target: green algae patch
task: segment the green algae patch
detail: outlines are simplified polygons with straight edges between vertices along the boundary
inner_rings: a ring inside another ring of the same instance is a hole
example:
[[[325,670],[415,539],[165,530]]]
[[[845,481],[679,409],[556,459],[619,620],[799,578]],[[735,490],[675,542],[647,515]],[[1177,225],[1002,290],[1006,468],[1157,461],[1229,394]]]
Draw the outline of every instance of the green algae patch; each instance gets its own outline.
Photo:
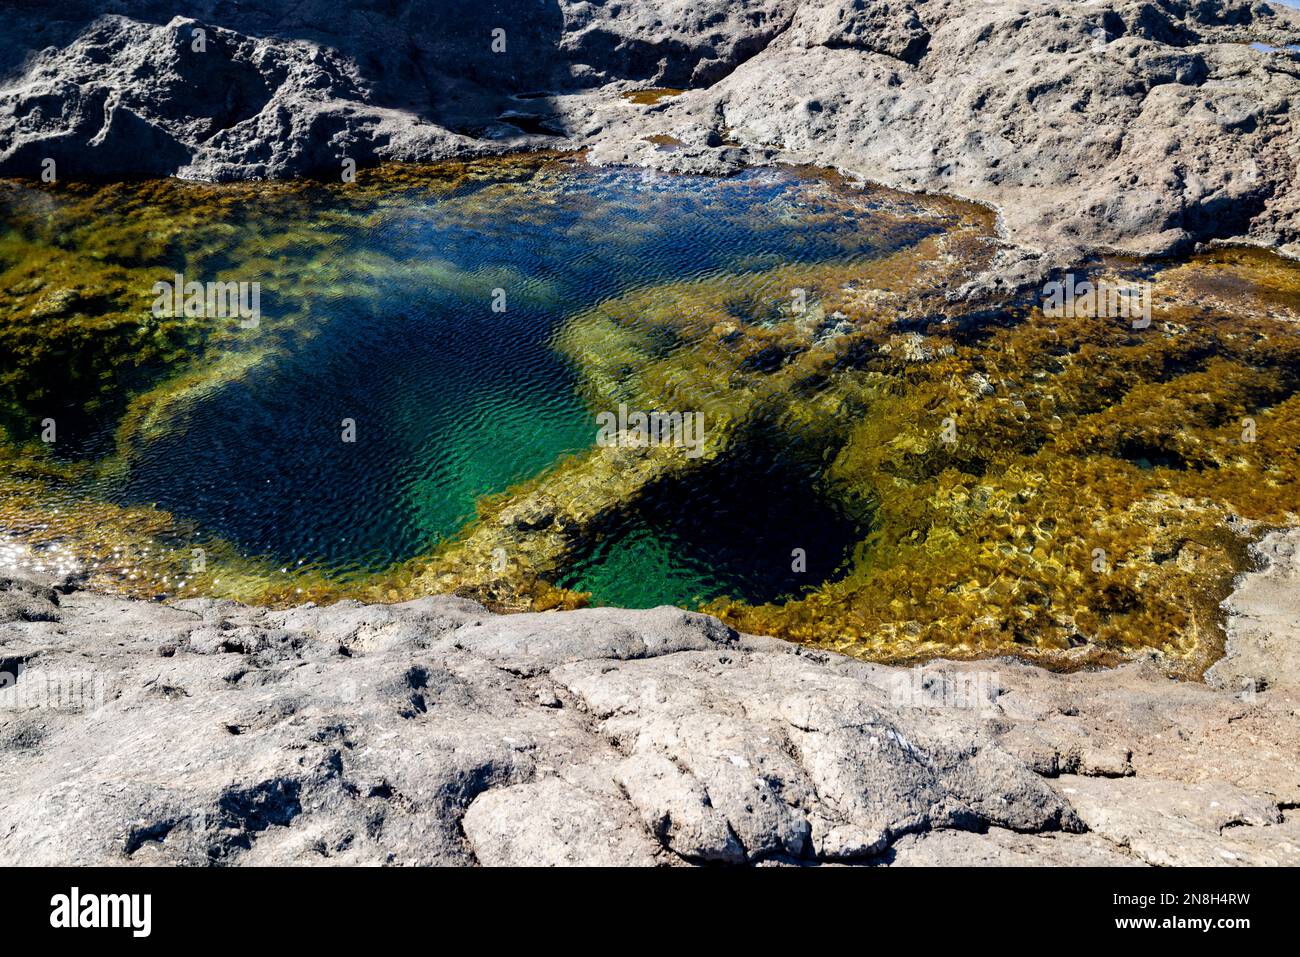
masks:
[[[710,425],[710,461],[735,465],[729,495],[760,503],[771,476],[752,452],[754,435],[779,436],[788,458],[815,463],[807,491],[863,531],[861,539],[827,579],[766,604],[723,596],[700,605],[736,627],[883,661],[1017,654],[1062,667],[1112,663],[1144,650],[1158,650],[1174,670],[1196,675],[1222,651],[1220,604],[1247,563],[1246,544],[1264,528],[1298,521],[1300,340],[1294,307],[1300,269],[1256,252],[1223,251],[1154,270],[1123,262],[1100,263],[1085,274],[1099,281],[1152,283],[1153,313],[1149,327],[1093,314],[1048,318],[1034,301],[948,297],[978,276],[997,249],[975,214],[895,254],[850,266],[790,267],[641,289],[571,320],[556,344],[579,368],[588,405],[701,410]],[[623,516],[700,490],[692,478],[711,464],[603,449],[527,487],[512,501],[585,502],[585,516],[542,531],[491,510],[467,541],[491,528],[493,547],[531,555],[542,574],[575,590],[607,588],[595,601],[629,602],[628,580],[664,564],[666,547]],[[767,560],[787,563],[794,548],[811,545],[812,532],[773,549]],[[613,586],[607,557],[622,548],[631,554]],[[786,305],[794,289],[803,290],[804,308]],[[573,573],[595,557],[592,575]]]
[[[385,282],[394,272],[394,263],[349,252],[347,258],[329,255],[332,243],[382,218],[388,209],[413,192],[433,199],[483,183],[497,190],[535,175],[548,160],[540,156],[511,164],[494,161],[363,172],[352,185],[305,182],[210,186],[172,180],[93,187],[81,183],[46,187],[0,180],[0,352],[7,357],[0,375],[0,425],[19,443],[39,433],[42,418],[61,418],[68,440],[120,418],[131,399],[197,368],[217,367],[230,351],[292,349],[317,303],[347,295],[359,286]],[[180,274],[216,283],[256,277],[262,288],[263,323],[250,330],[227,318],[156,315],[154,284]]]

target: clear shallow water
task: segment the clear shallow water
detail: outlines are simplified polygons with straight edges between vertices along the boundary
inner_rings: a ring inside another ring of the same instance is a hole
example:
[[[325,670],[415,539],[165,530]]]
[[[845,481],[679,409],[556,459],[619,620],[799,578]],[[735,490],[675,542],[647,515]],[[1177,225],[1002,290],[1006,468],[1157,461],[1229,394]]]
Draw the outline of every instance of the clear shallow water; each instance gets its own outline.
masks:
[[[477,502],[594,445],[594,411],[579,397],[574,369],[552,346],[564,321],[630,289],[760,272],[778,265],[852,261],[880,255],[941,229],[934,221],[904,225],[883,240],[870,202],[822,204],[825,184],[791,171],[754,171],[725,181],[571,166],[521,182],[488,178],[430,194],[397,186],[372,203],[309,187],[291,198],[235,205],[219,214],[223,230],[179,234],[157,254],[131,263],[203,279],[216,276],[263,281],[263,319],[257,336],[234,333],[208,354],[209,366],[268,342],[268,354],[228,380],[219,375],[174,407],[156,403],[153,423],[119,442],[122,464],[75,484],[66,508],[87,494],[119,506],[155,508],[276,567],[309,567],[334,578],[368,574],[430,552],[473,520]],[[727,593],[760,600],[791,592],[800,582],[743,554],[767,537],[787,553],[794,530],[820,545],[814,570],[829,572],[845,557],[857,530],[831,510],[812,504],[788,508],[764,491],[806,498],[808,482],[783,467],[774,482],[751,474],[752,507],[726,501],[738,490],[720,482],[694,491],[686,521],[647,501],[561,577],[564,585],[593,592],[595,600],[637,606],[668,602],[691,604]],[[61,410],[66,426],[58,453],[90,459],[113,447],[121,417],[83,411]],[[342,441],[345,419],[355,423],[355,442]],[[497,290],[504,290],[505,312],[493,311]]]
[[[472,519],[477,499],[545,469],[561,456],[593,445],[594,418],[575,393],[572,371],[549,345],[564,319],[630,287],[758,268],[769,262],[808,262],[882,252],[864,242],[866,212],[817,225],[791,215],[797,203],[814,212],[797,176],[763,171],[742,175],[718,190],[716,181],[583,169],[548,191],[530,221],[492,215],[491,204],[475,192],[401,205],[330,247],[330,255],[344,261],[359,248],[397,264],[368,294],[333,297],[315,310],[316,335],[290,352],[278,354],[239,381],[215,389],[187,408],[183,422],[135,450],[127,480],[110,494],[123,504],[147,504],[186,518],[244,549],[286,565],[305,562],[339,572],[372,571],[424,553]],[[751,576],[728,576],[728,563],[705,554],[682,567],[719,567],[720,572],[699,577],[657,567],[616,585],[630,570],[625,561],[592,578],[600,597],[637,605],[715,597],[730,587],[750,597],[776,596]],[[683,531],[656,525],[659,549],[677,550]],[[432,258],[450,283],[427,278],[422,271]],[[357,440],[342,442],[343,420],[354,420]],[[491,310],[496,289],[505,291],[505,312]],[[770,216],[772,225],[756,232],[751,220]]]
[[[784,458],[775,435],[747,444],[744,457],[694,469],[683,480],[650,486],[637,500],[635,507],[600,533],[590,548],[575,555],[573,563],[556,580],[560,586],[591,593],[605,603],[625,607],[650,607],[660,604],[694,605],[724,595],[756,603],[797,595],[841,573],[855,543],[865,535],[864,523],[853,521],[819,492],[815,467]]]
[[[245,550],[291,565],[301,560],[336,571],[373,570],[423,552],[471,518],[476,496],[498,491],[591,442],[590,419],[574,395],[568,371],[544,343],[552,321],[542,304],[519,300],[505,316],[494,315],[481,304],[437,289],[397,287],[397,293],[373,299],[333,301],[318,334],[292,353],[274,356],[241,380],[214,389],[190,407],[178,427],[146,442],[134,455],[128,477],[112,496],[122,503],[149,504],[187,518]],[[345,419],[355,423],[355,442],[343,442]]]

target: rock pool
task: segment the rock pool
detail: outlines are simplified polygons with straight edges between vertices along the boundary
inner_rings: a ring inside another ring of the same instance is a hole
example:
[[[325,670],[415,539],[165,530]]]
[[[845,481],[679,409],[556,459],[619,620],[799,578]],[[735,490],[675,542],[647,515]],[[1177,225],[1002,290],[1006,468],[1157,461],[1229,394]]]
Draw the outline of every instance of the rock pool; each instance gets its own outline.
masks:
[[[1153,315],[1143,328],[1094,306],[1049,317],[1036,294],[1010,294],[984,280],[1003,249],[987,211],[955,201],[852,186],[819,171],[770,168],[719,180],[591,168],[568,156],[533,157],[363,171],[355,183],[0,185],[0,426],[0,530],[12,561],[72,563],[95,585],[155,597],[213,595],[276,602],[403,598],[454,590],[504,608],[674,604],[705,608],[740,627],[883,659],[1015,652],[1070,666],[1154,648],[1196,670],[1220,647],[1217,604],[1245,564],[1245,542],[1265,526],[1297,522],[1300,269],[1260,252],[1225,249],[1180,262],[1100,260],[1079,265],[1079,281],[1148,284]],[[258,283],[259,318],[158,313],[154,285],[178,274],[195,281]],[[597,444],[597,415],[624,407],[702,416],[702,446]]]

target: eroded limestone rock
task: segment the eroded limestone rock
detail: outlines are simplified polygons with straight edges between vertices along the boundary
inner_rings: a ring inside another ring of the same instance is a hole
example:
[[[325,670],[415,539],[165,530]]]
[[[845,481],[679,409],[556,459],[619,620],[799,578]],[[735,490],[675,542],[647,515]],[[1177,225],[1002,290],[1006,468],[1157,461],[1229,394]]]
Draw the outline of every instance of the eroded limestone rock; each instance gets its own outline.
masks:
[[[165,606],[9,579],[0,590],[58,615],[19,615],[0,623],[0,774],[9,785],[0,799],[0,861],[10,864],[619,864],[858,862],[886,864],[1293,864],[1300,860],[1294,751],[1298,714],[1293,688],[1279,681],[1247,695],[1168,677],[1154,658],[1104,672],[1057,674],[1015,661],[932,662],[919,674],[738,634],[707,616],[666,608],[635,612],[606,609],[499,617],[463,598],[434,597],[393,605],[304,606],[276,611],[205,599]],[[1257,647],[1249,629],[1238,629],[1230,653],[1248,655],[1255,673],[1284,672],[1296,646],[1295,630],[1279,629]],[[1234,599],[1254,593],[1257,581],[1290,580],[1294,553],[1272,547],[1272,565],[1245,577]]]
[[[1035,0],[1015,6],[971,0],[714,0],[685,7],[667,0],[624,5],[508,2],[473,7],[436,0],[407,4],[268,3],[249,10],[209,1],[132,4],[132,15],[96,18],[95,5],[68,0],[51,10],[15,13],[0,44],[0,66],[11,74],[0,92],[0,175],[40,176],[44,159],[55,159],[64,178],[173,174],[211,180],[339,173],[342,159],[422,161],[524,148],[588,148],[596,162],[633,162],[683,172],[723,173],[779,158],[829,165],[894,186],[958,194],[996,206],[1012,240],[1059,257],[1096,248],[1164,254],[1204,240],[1242,238],[1295,253],[1300,225],[1290,104],[1300,92],[1300,71],[1284,45],[1300,41],[1300,17],[1285,6],[1235,0],[1227,3]],[[682,96],[629,101],[622,93],[642,87],[687,88]],[[194,49],[194,30],[206,31],[205,53]],[[504,51],[491,47],[496,29],[506,29]]]

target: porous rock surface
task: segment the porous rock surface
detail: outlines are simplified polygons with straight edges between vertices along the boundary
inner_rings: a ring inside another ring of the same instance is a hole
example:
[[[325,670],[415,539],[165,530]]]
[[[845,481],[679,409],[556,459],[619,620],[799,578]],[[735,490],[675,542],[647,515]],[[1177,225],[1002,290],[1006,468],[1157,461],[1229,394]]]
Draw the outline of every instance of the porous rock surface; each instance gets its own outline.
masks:
[[[1264,0],[648,0],[489,0],[471,5],[440,0],[228,4],[217,0],[59,1],[13,7],[0,45],[0,175],[39,176],[46,158],[67,178],[138,174],[220,179],[340,174],[343,161],[429,160],[521,149],[589,149],[592,160],[715,174],[777,159],[828,165],[893,186],[958,194],[996,206],[1011,240],[1061,259],[1092,249],[1168,254],[1209,240],[1242,240],[1300,253],[1299,142],[1290,107],[1300,90],[1300,59],[1285,46],[1300,41],[1300,13]],[[654,86],[686,89],[680,96],[638,104],[622,93]],[[195,30],[205,33],[204,52],[195,52]]]
[[[1211,865],[1300,863],[1297,684],[1294,662],[1300,643],[1300,531],[1271,533],[1260,546],[1261,571],[1246,575],[1228,606],[1245,608],[1262,587],[1292,613],[1269,621],[1266,644],[1253,612],[1232,613],[1233,641],[1212,685],[1169,679],[1153,657],[1110,671],[1061,675],[1010,660],[886,667],[736,633],[713,618],[666,607],[646,611],[600,610],[498,616],[465,599],[435,596],[401,604],[260,609],[212,599],[156,604],[78,591],[67,583],[0,577],[0,864],[449,864],[648,865],[773,863]]]

